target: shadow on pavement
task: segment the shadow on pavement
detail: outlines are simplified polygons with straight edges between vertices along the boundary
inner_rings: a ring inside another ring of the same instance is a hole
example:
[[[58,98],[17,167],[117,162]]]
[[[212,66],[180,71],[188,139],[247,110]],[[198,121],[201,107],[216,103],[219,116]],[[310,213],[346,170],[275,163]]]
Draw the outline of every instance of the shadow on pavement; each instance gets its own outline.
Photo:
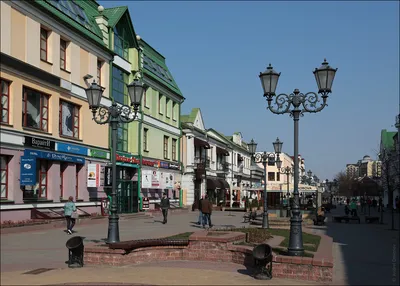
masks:
[[[337,209],[332,210],[325,229],[317,227],[310,227],[317,232],[321,232],[333,238],[335,263],[333,284],[338,285],[399,285],[399,231],[389,231],[387,225],[377,224],[369,224],[365,223],[364,215],[360,215],[361,223],[342,223],[332,222],[332,216],[344,215],[344,206],[338,206]],[[371,215],[378,215],[376,213],[371,210]],[[389,217],[383,220],[388,221]]]

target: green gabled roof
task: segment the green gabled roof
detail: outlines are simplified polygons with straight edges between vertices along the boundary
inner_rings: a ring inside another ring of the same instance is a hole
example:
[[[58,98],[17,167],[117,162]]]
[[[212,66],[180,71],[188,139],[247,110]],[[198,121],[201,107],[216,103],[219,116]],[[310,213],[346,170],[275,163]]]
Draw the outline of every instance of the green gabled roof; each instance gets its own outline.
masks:
[[[183,96],[178,86],[168,68],[165,62],[165,57],[158,52],[146,42],[142,38],[139,43],[143,48],[143,70],[144,74],[150,77],[169,89],[177,95],[183,98]]]
[[[195,120],[199,111],[200,111],[200,108],[194,108],[190,111],[192,112],[188,115],[181,115],[181,119],[180,117],[181,122],[194,123]]]
[[[29,2],[52,16],[57,18],[66,24],[74,28],[79,32],[103,47],[106,47],[103,41],[103,36],[101,31],[95,20],[95,18],[98,14],[97,8],[94,7],[93,3],[97,3],[92,1],[75,1],[69,0],[75,3],[83,9],[88,19],[91,28],[86,27],[80,23],[76,21],[52,5],[46,0],[34,0]]]
[[[128,8],[127,6],[124,6],[120,7],[108,8],[103,11],[103,15],[107,17],[108,19],[108,25],[111,27],[115,27],[115,26],[127,10]]]
[[[394,138],[393,138],[396,134],[398,132],[392,132],[385,130],[387,129],[382,129],[384,130],[381,130],[381,144],[382,144],[384,148],[391,149],[395,148],[394,147]]]

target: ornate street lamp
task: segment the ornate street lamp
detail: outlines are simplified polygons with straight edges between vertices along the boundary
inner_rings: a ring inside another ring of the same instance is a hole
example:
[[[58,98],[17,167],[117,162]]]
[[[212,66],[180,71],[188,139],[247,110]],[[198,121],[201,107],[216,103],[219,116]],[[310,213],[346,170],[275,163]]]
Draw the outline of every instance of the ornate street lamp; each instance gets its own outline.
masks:
[[[287,217],[290,217],[290,207],[291,209],[290,198],[289,182],[289,178],[292,174],[293,176],[293,167],[285,166],[287,167],[282,168],[278,168],[281,170],[279,170],[281,174],[286,175],[287,185],[287,193],[286,195],[288,199],[287,212]]]
[[[116,162],[117,136],[118,123],[128,123],[134,121],[137,115],[143,94],[145,89],[142,83],[136,79],[131,84],[127,85],[129,95],[132,106],[120,105],[113,101],[111,107],[100,106],[100,104],[104,88],[100,87],[94,80],[89,88],[85,89],[86,94],[90,108],[93,114],[93,120],[98,124],[110,124],[112,131],[111,138],[112,136],[112,152],[111,156],[112,168],[112,190],[111,197],[112,199],[109,220],[107,243],[112,243],[119,242],[119,217],[117,211],[116,185],[117,171]]]
[[[302,235],[302,219],[299,204],[299,193],[298,189],[299,181],[298,136],[298,123],[300,116],[306,113],[315,113],[321,111],[327,104],[328,95],[331,91],[332,84],[337,70],[330,67],[325,59],[321,67],[314,70],[314,74],[318,87],[318,94],[314,92],[309,92],[305,94],[296,89],[290,94],[286,94],[282,93],[276,96],[275,92],[280,74],[272,69],[271,63],[264,72],[259,75],[263,89],[263,91],[268,103],[268,109],[275,114],[282,114],[289,113],[294,121],[294,201],[292,209],[292,216],[290,222],[290,234],[288,252],[289,255],[298,256],[303,255],[304,251]]]
[[[257,143],[252,139],[248,145],[250,154],[251,153],[252,157],[256,163],[262,163],[264,168],[264,176],[265,176],[263,196],[264,196],[263,205],[264,205],[263,210],[263,217],[262,228],[266,229],[269,228],[268,217],[267,194],[267,177],[266,168],[267,164],[280,164],[281,166],[282,161],[280,161],[279,155],[281,151],[283,143],[277,138],[275,142],[273,142],[274,150],[277,156],[275,159],[275,154],[272,153],[268,154],[264,151],[263,153],[256,153]]]

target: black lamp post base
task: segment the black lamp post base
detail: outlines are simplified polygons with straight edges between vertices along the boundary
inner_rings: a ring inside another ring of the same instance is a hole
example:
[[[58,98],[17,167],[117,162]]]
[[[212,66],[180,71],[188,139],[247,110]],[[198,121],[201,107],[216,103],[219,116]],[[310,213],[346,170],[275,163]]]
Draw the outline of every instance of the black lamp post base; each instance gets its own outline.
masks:
[[[263,215],[262,228],[264,229],[268,229],[269,227],[269,223],[268,214],[264,213]]]
[[[116,214],[111,214],[109,217],[109,222],[108,231],[107,242],[108,244],[120,242],[119,233],[119,216]]]
[[[304,249],[294,249],[288,248],[287,255],[290,256],[303,256],[304,254]]]
[[[265,271],[258,273],[254,275],[254,278],[258,280],[271,280],[272,278],[272,274],[268,273],[268,271]]]

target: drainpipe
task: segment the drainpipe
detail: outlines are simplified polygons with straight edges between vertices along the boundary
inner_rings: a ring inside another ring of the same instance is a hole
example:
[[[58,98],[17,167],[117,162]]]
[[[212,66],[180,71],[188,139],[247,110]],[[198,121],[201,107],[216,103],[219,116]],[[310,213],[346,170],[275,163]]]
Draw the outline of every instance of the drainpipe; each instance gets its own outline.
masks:
[[[181,141],[183,136],[182,133],[180,118],[181,106],[182,102],[179,102],[178,109],[178,125],[180,130],[180,134],[178,142],[178,147],[177,149],[179,150],[178,155],[178,160],[181,172],[181,181],[180,185],[182,186],[182,176],[183,178],[182,169],[183,165],[181,161]],[[183,207],[183,192],[182,188],[179,188],[179,207]]]

